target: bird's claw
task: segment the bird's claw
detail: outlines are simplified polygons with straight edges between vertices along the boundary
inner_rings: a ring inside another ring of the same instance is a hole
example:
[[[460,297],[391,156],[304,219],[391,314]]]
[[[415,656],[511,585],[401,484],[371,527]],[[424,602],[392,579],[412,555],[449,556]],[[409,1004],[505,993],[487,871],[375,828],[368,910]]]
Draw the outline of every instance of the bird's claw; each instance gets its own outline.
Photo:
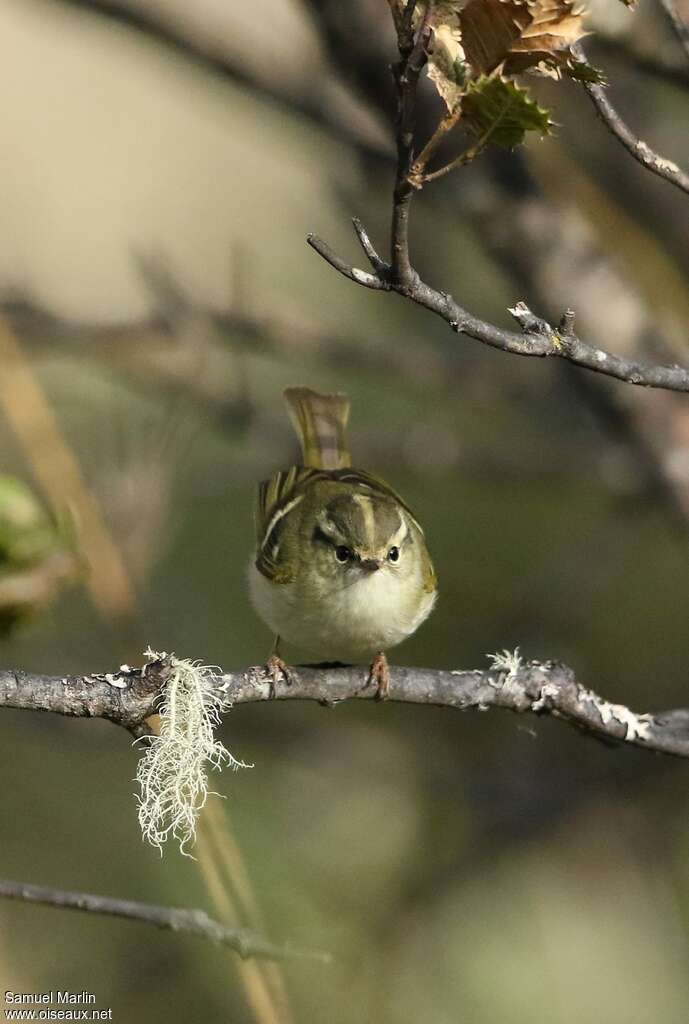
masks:
[[[295,678],[293,671],[277,654],[272,654],[266,663],[265,667],[265,671],[269,678],[270,690],[270,696],[272,699],[276,698],[277,683],[282,682],[287,686],[291,686]]]
[[[366,685],[367,687],[375,683],[376,687],[375,699],[378,701],[384,701],[389,698],[390,682],[390,669],[386,656],[383,652],[379,652],[375,657],[370,667],[368,679]]]

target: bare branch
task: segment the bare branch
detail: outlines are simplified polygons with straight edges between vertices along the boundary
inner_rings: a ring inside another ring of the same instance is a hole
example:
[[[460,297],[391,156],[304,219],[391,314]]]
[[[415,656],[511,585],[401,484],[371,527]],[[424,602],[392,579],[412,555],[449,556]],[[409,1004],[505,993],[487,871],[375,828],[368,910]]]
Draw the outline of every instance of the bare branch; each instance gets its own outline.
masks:
[[[359,269],[348,264],[337,255],[326,242],[311,233],[307,238],[308,243],[335,269],[349,279],[368,288],[381,290],[388,289],[388,284],[379,277]]]
[[[592,735],[659,752],[689,758],[689,708],[652,714],[638,714],[623,706],[606,701],[577,680],[573,670],[560,662],[532,662],[507,669],[452,671],[405,667],[391,668],[390,701],[445,707],[461,710],[499,708],[522,714],[552,715]],[[114,673],[64,677],[53,677],[16,672],[0,672],[0,707],[49,711],[72,716],[103,717],[136,733],[154,706],[169,671],[169,663],[164,659],[151,661],[141,668],[124,667]],[[270,700],[313,700],[330,707],[348,699],[374,699],[375,689],[367,685],[370,670],[362,666],[300,666],[292,670],[290,683],[275,683],[271,674],[261,666],[218,675],[214,681],[228,706]]]
[[[578,366],[635,385],[689,393],[689,370],[678,366],[659,366],[619,356],[589,345],[562,327],[554,328],[545,321],[534,316],[522,302],[509,310],[521,324],[522,332],[518,333],[506,330],[475,316],[456,302],[449,294],[435,290],[420,280],[415,271],[410,283],[397,281],[389,268],[386,273],[380,272],[376,286],[357,279],[363,272],[350,266],[332,252],[329,246],[315,235],[308,235],[307,242],[312,247],[347,278],[370,287],[395,291],[439,316],[454,330],[490,346],[516,355],[538,357],[556,356]]]
[[[151,661],[138,670],[123,666],[116,672],[77,676],[51,676],[30,674],[19,671],[0,671],[0,706],[28,710],[48,711],[72,717],[99,717],[122,726],[138,737],[145,721],[155,710],[155,706],[167,679],[170,666],[166,661]]]
[[[605,337],[607,348],[638,360],[667,364],[685,360],[681,324],[658,314],[634,285],[638,270],[624,271],[599,242],[600,223],[577,212],[584,197],[581,188],[569,179],[569,160],[560,149],[556,166],[540,166],[554,187],[548,199],[517,150],[513,156],[513,172],[508,176],[501,172],[504,157],[495,151],[486,153],[486,174],[458,189],[425,188],[424,203],[442,207],[445,216],[459,214],[463,223],[471,226],[492,260],[552,318],[552,310],[573,304],[578,311],[580,337]],[[560,386],[576,389],[577,398],[588,406],[612,443],[636,454],[634,478],[661,494],[675,524],[685,531],[689,509],[689,483],[677,467],[686,462],[689,408],[680,392],[674,401],[665,391],[651,394],[640,388],[607,389],[599,375],[571,373],[561,360]],[[315,27],[342,78],[354,84],[360,94],[389,121],[394,99],[381,75],[388,62],[384,39],[370,32],[366,3],[351,3],[344,23],[336,0],[310,0],[307,4]],[[638,71],[659,76],[679,88],[689,87],[689,72],[665,48],[652,50],[634,38],[594,35],[589,47],[616,64],[632,61]],[[437,101],[421,97],[417,121],[420,139],[432,138],[437,125]],[[572,276],[571,266],[586,268],[583,273]]]
[[[680,169],[676,164],[654,152],[648,145],[637,137],[619,115],[609,101],[606,90],[603,86],[590,82],[582,83],[600,118],[609,130],[641,165],[685,192],[689,194],[689,175]],[[572,49],[578,59],[587,61],[582,48],[578,43]]]
[[[397,97],[397,115],[396,128],[397,162],[391,230],[391,253],[392,275],[396,281],[407,284],[411,283],[414,273],[409,258],[409,208],[415,188],[411,180],[414,161],[414,147],[416,100],[416,93],[420,74],[428,59],[427,48],[430,42],[432,5],[428,3],[416,39],[402,29],[398,34],[400,60],[393,68]]]
[[[631,383],[683,392],[689,390],[689,372],[678,367],[655,367],[629,360],[621,360],[595,347],[579,345],[579,351],[574,356],[561,349],[556,351],[542,340],[530,348],[523,336],[502,330],[475,317],[454,303],[454,308],[449,318],[445,317],[456,331],[455,322],[461,322],[460,313],[464,313],[465,326],[460,332],[492,346],[521,355],[557,355],[577,364]],[[388,266],[381,261],[375,276],[359,270],[339,258],[326,243],[312,235],[309,242],[337,269],[351,280],[373,289],[390,290],[389,284],[383,280],[382,268]],[[172,40],[166,37],[166,30],[151,20],[139,19],[114,2],[93,4],[94,9],[116,17],[122,17],[135,27],[151,32],[163,40],[179,47],[193,49],[186,39],[176,37]],[[315,113],[312,108],[302,110],[319,123],[332,129],[332,122],[327,111]],[[229,60],[222,64],[222,72],[241,79],[243,74]],[[239,330],[248,329],[249,339],[252,343],[257,339],[253,325],[238,325]],[[277,90],[273,90],[270,97],[285,102],[285,96]],[[302,109],[294,98],[290,97],[286,101],[296,109]],[[252,76],[246,75],[244,80],[256,88],[256,83]],[[344,126],[337,124],[338,135],[344,134]],[[209,66],[219,64],[219,59],[208,60]],[[277,335],[283,341],[281,325],[278,325]],[[264,337],[266,325],[262,323],[260,334]],[[81,0],[63,0],[78,4]],[[357,139],[355,144],[361,147],[361,140]]]
[[[284,945],[276,945],[247,929],[227,926],[212,918],[203,910],[162,906],[86,893],[67,891],[45,886],[0,879],[0,897],[55,907],[117,917],[149,924],[159,928],[176,932],[186,932],[233,949],[243,960],[250,957],[270,960],[307,959],[326,964],[333,960],[328,953]]]
[[[359,219],[355,217],[352,220],[356,234],[363,250],[377,275],[384,279],[389,270],[388,264],[380,257],[373,245],[363,225]]]
[[[427,60],[431,22],[429,4],[414,42],[403,29],[398,29],[399,62],[393,69],[398,99],[396,125],[396,137],[398,158],[392,205],[391,256],[389,266],[379,257],[361,223],[355,220],[355,230],[375,272],[370,274],[352,266],[336,254],[325,241],[311,233],[306,240],[328,263],[350,280],[373,289],[395,291],[443,318],[456,332],[465,334],[493,347],[519,355],[543,357],[555,355],[581,367],[636,385],[689,393],[689,370],[678,366],[659,366],[619,356],[584,342],[572,331],[574,312],[557,329],[533,315],[525,304],[519,302],[511,311],[522,327],[522,333],[507,331],[474,315],[454,301],[450,295],[436,290],[423,282],[412,266],[409,251],[409,215],[411,202],[415,191],[414,132],[416,116],[416,89],[420,72]],[[423,149],[418,160],[427,159],[434,147],[436,134],[445,134],[441,126]],[[608,102],[600,87],[586,85],[596,90],[594,95]],[[575,47],[576,56],[583,62],[586,58],[581,47]],[[659,174],[659,158],[654,155],[651,161]],[[678,184],[686,177],[675,167]],[[417,167],[416,179],[424,168]],[[689,177],[685,183],[689,192]]]

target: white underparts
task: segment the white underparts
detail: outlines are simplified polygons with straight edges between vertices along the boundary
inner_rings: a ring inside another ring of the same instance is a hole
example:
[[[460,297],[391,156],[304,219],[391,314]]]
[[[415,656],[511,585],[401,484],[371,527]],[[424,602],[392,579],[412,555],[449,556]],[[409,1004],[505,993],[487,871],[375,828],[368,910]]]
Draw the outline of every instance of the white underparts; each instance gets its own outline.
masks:
[[[341,579],[320,594],[305,593],[298,583],[278,584],[266,578],[252,563],[249,568],[249,583],[252,602],[258,613],[276,634],[306,653],[311,659],[326,661],[358,661],[368,659],[378,651],[390,649],[409,637],[429,615],[435,602],[436,594],[424,592],[421,574],[413,579],[402,579],[386,567],[372,573],[355,577],[349,585],[343,586]]]

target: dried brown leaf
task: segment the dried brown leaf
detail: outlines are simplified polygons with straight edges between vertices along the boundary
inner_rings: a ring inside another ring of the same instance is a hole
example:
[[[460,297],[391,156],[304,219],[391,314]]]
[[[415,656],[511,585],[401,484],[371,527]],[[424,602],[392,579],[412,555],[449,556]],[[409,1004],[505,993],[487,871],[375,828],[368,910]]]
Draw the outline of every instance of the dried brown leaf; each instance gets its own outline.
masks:
[[[455,2],[441,2],[434,5],[432,27],[433,43],[428,64],[428,75],[451,113],[455,109],[462,96],[466,73],[465,55],[461,40],[460,15],[458,9],[459,3]]]
[[[570,47],[584,35],[582,11],[575,0],[471,0],[459,15],[462,44],[467,62],[476,73],[489,73],[501,66],[504,74],[513,75],[534,68],[558,68],[570,58]]]

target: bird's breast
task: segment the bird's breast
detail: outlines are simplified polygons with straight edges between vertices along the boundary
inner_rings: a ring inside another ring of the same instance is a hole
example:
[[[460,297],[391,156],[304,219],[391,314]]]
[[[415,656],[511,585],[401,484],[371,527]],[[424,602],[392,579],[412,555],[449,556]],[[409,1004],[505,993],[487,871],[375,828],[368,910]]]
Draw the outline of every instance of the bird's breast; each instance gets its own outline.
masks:
[[[435,593],[425,593],[420,575],[400,579],[382,569],[356,578],[350,583],[340,580],[320,582],[318,587],[307,590],[297,581],[287,584],[276,584],[263,576],[252,566],[249,574],[252,601],[256,610],[273,631],[317,661],[358,661],[367,659],[377,652],[397,645],[413,633],[429,614],[435,601]]]

